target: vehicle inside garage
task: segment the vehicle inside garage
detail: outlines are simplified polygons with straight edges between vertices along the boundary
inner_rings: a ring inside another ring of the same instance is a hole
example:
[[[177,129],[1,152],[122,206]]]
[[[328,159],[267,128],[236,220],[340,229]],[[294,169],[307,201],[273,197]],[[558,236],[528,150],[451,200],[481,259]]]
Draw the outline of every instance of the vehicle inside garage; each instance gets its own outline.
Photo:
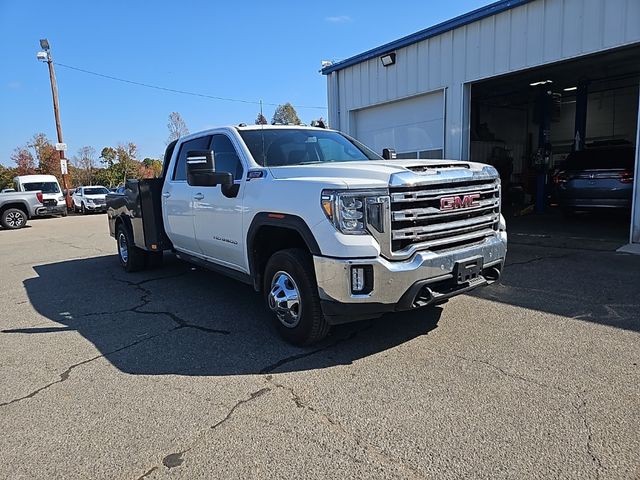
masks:
[[[572,232],[576,239],[584,235],[606,236],[624,243],[628,240],[638,124],[638,112],[640,76],[640,46],[623,48],[471,84],[471,93],[469,154],[471,160],[492,164],[500,171],[503,184],[504,212],[518,223],[527,222],[546,232],[553,231],[553,224],[564,232]]]

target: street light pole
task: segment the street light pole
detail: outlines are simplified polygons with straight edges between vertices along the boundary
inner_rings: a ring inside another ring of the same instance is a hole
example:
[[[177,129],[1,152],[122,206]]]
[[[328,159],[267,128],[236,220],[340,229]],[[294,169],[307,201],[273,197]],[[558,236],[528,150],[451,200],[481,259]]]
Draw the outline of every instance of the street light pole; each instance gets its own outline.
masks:
[[[47,39],[40,39],[40,45],[43,51],[38,53],[37,58],[46,61],[48,65],[49,74],[53,100],[53,104],[58,144],[64,144],[59,112],[59,106],[58,91],[52,56],[49,43]],[[68,178],[68,168],[64,149],[59,149],[60,165],[63,183],[63,187],[65,190],[66,205],[68,209],[71,207],[71,199],[69,193]]]

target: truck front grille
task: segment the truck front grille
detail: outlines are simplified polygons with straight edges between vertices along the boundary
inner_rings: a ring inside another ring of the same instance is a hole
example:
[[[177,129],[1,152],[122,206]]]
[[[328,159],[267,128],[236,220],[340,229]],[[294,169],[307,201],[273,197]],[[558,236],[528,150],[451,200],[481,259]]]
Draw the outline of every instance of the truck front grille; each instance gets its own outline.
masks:
[[[394,187],[390,189],[391,205],[391,247],[394,254],[403,253],[413,248],[435,250],[439,251],[451,248],[458,248],[482,242],[488,237],[497,233],[500,215],[500,186],[498,180],[475,180],[425,187]]]

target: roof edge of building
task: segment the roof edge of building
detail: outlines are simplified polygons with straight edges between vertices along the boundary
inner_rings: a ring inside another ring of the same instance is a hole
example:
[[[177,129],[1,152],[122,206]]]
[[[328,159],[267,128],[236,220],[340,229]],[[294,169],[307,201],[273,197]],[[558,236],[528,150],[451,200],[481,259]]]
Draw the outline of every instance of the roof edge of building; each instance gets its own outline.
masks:
[[[434,37],[455,29],[531,2],[532,0],[500,0],[485,6],[417,32],[343,60],[327,66],[321,69],[321,73],[326,75],[385,54],[429,38]]]

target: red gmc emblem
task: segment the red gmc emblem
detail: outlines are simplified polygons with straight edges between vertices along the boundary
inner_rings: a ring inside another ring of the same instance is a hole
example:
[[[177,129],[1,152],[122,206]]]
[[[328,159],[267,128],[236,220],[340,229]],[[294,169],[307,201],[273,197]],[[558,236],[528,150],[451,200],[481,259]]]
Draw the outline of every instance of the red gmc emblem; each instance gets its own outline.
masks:
[[[460,196],[455,196],[445,197],[441,198],[440,203],[440,210],[451,210],[455,209],[475,207],[480,205],[478,201],[480,197],[480,193],[473,193],[468,195]]]

